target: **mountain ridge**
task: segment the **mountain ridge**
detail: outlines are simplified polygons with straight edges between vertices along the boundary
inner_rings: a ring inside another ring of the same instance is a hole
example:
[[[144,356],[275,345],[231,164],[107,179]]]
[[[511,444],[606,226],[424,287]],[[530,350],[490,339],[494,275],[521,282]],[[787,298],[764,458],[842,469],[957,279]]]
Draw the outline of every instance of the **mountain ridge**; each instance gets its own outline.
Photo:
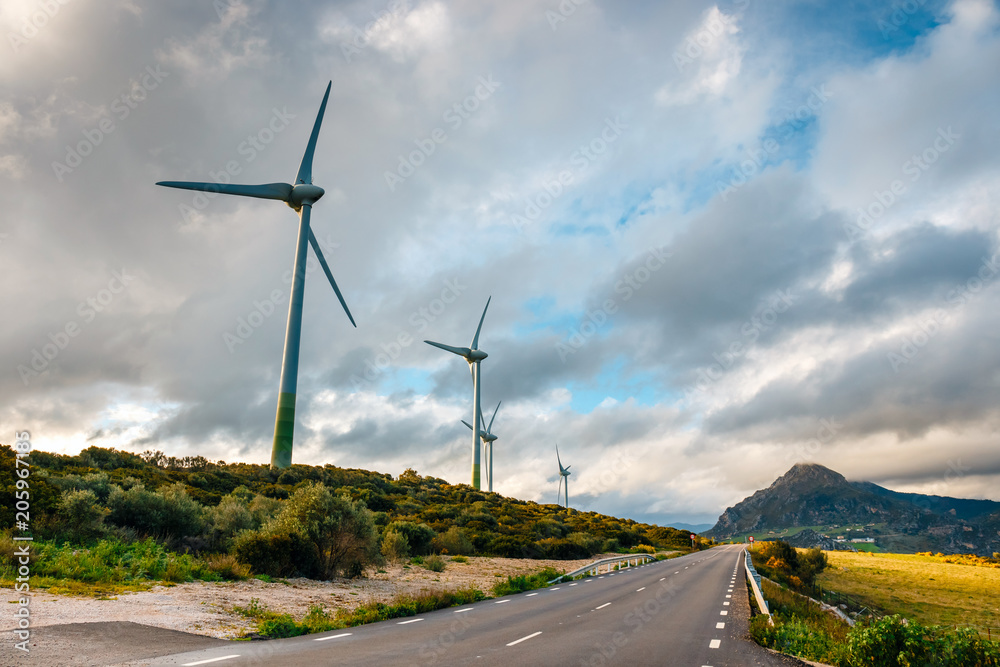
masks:
[[[965,499],[893,491],[868,481],[849,481],[841,474],[816,463],[797,463],[765,489],[761,489],[723,512],[714,526],[703,534],[720,540],[757,532],[769,534],[793,528],[859,526],[851,530],[873,538],[880,547],[902,553],[929,550],[950,553],[967,552],[988,555],[1000,550],[1000,501]]]

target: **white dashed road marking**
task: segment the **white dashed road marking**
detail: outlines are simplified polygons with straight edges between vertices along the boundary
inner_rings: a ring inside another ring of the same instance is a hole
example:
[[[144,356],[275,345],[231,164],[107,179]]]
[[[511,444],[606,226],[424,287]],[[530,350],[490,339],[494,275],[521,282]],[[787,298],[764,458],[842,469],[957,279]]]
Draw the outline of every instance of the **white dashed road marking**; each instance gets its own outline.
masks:
[[[720,610],[720,615],[728,615],[728,611],[726,610],[722,610],[721,612]]]
[[[336,635],[331,636],[316,638],[313,640],[317,641],[323,641],[336,639],[349,636],[353,633],[343,633]]]
[[[612,603],[608,602],[610,603],[606,603],[595,608],[595,610],[603,609],[604,608],[610,605]]]
[[[644,588],[646,587],[641,587],[641,588],[636,590],[636,592],[640,592],[646,589]]]
[[[499,600],[494,603],[496,604],[500,604],[505,603],[510,601],[508,600]]]
[[[184,667],[191,667],[197,665],[201,665],[230,659],[235,658],[240,656],[240,654],[234,654],[232,655],[224,656],[216,658],[208,659],[195,662],[188,663],[184,663]]]
[[[510,647],[527,640],[542,634],[541,630],[531,634],[511,642],[506,644],[506,646]]]
[[[466,608],[464,609],[460,609],[455,611],[454,613],[462,613],[467,612],[473,610],[470,608]]]
[[[714,649],[718,649],[720,647],[721,641],[722,640],[714,639],[710,641],[710,648]]]
[[[719,622],[717,623],[716,624],[716,629],[724,629],[725,625],[725,623],[723,622]]]
[[[425,619],[419,618],[415,619],[412,619],[396,623],[401,625],[404,624],[408,624],[422,621]]]

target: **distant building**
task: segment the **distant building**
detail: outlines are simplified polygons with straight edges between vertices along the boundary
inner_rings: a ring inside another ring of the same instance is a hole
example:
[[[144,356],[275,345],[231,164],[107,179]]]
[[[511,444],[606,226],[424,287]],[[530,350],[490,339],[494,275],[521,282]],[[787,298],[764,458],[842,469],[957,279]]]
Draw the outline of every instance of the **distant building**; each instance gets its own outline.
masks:
[[[853,543],[874,543],[875,539],[872,537],[866,537],[864,538],[852,538],[850,541]]]

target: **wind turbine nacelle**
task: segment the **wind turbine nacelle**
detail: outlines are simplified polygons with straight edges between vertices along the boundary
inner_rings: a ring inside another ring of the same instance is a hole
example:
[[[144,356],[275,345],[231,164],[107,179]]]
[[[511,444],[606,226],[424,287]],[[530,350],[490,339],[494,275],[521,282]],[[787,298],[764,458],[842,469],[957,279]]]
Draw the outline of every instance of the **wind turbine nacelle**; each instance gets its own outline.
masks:
[[[287,202],[289,206],[298,211],[303,204],[311,205],[321,198],[325,194],[325,190],[318,186],[310,184],[299,184],[294,186]]]
[[[483,360],[488,357],[488,354],[481,350],[470,350],[469,354],[467,358],[470,362],[478,362]]]

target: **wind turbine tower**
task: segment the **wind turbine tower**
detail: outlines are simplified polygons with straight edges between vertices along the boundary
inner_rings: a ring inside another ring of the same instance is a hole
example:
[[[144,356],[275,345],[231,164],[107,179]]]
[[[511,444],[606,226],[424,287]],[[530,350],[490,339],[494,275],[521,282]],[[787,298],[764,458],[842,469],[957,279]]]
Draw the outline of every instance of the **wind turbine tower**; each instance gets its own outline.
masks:
[[[286,468],[291,465],[303,301],[308,245],[311,245],[332,287],[352,324],[357,327],[310,226],[311,208],[326,192],[312,183],[312,165],[316,144],[332,84],[332,80],[327,87],[304,154],[293,184],[275,183],[256,185],[244,185],[220,183],[170,181],[157,182],[159,186],[283,201],[299,214],[299,224],[288,313],[271,459],[271,468]]]
[[[558,496],[560,491],[564,492],[564,503],[566,508],[568,508],[568,477],[571,473],[569,471],[570,466],[562,467],[561,460],[559,457],[558,448],[556,445],[557,461],[559,465],[559,472],[560,476],[559,483],[559,487],[557,490],[557,505],[558,503]]]
[[[492,433],[492,425],[502,401],[500,401],[485,431],[480,431],[480,436],[487,459],[486,464],[488,491],[492,492],[494,479],[493,468],[493,443],[497,440],[497,436]],[[462,419],[462,421],[468,428],[473,429],[472,425]],[[480,421],[485,422],[480,411]]]
[[[478,348],[479,337],[483,323],[491,298],[489,297],[483,312],[476,332],[470,347],[464,348],[450,346],[427,340],[423,341],[426,343],[462,357],[466,360],[470,367],[473,381],[473,429],[472,470],[472,486],[476,489],[481,489],[480,476],[481,459],[480,455],[481,423],[480,390],[480,362],[489,356]]]

